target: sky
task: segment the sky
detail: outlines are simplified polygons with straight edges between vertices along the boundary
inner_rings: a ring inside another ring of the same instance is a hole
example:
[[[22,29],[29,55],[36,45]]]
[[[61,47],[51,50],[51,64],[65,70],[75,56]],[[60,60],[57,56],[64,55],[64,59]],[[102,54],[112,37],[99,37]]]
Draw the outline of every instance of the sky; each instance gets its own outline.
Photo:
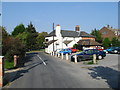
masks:
[[[52,24],[59,24],[63,30],[75,30],[75,26],[78,25],[80,26],[80,30],[83,31],[90,33],[94,28],[99,29],[100,29],[108,24],[112,26],[114,28],[118,28],[118,3],[116,2],[2,2],[2,25],[7,28],[5,29],[10,33],[14,30],[15,26],[21,24],[22,22],[25,26],[26,28],[30,21],[31,21],[35,27],[37,32],[43,32],[43,31],[47,32],[51,32],[52,30]]]

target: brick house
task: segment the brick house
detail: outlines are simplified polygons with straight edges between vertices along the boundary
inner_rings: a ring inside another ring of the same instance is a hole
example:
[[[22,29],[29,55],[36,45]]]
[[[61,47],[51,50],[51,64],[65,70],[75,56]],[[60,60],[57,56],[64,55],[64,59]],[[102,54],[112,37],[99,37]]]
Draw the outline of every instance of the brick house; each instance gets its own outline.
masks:
[[[118,37],[116,38],[120,39],[120,29],[117,29],[110,27],[108,24],[106,28],[105,26],[99,30],[101,32],[103,40],[105,38],[109,38],[111,41],[113,37]]]

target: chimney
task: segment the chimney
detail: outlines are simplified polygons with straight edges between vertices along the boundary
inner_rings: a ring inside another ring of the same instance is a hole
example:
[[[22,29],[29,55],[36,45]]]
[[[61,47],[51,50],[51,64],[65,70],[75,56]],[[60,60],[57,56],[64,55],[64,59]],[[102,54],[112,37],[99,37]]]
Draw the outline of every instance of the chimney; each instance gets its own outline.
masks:
[[[76,31],[80,31],[80,29],[79,25],[76,25],[75,30]]]
[[[107,25],[107,28],[111,27],[109,26],[111,25]]]
[[[55,32],[57,37],[60,37],[61,33],[61,28],[59,24],[58,25],[57,23]]]

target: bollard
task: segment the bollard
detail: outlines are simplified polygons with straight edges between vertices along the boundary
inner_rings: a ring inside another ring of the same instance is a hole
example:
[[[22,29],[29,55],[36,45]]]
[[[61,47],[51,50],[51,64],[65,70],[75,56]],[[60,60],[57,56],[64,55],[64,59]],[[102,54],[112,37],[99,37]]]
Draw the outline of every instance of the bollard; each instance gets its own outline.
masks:
[[[57,52],[55,52],[55,57],[57,57]]]
[[[58,53],[58,57],[60,57],[60,53]]]
[[[96,64],[96,54],[93,54],[93,63]]]
[[[53,50],[53,56],[55,56],[55,52]]]
[[[61,53],[61,59],[63,59],[63,53]]]
[[[68,52],[66,55],[66,60],[68,60]]]
[[[4,71],[4,61],[3,56],[0,56],[0,87],[3,87],[3,83]]]
[[[17,65],[17,57],[18,56],[14,55],[14,67],[18,66]]]
[[[51,55],[52,57],[52,52],[50,53]]]
[[[54,55],[54,50],[52,53],[53,57]]]
[[[77,55],[75,55],[75,63],[77,63]]]

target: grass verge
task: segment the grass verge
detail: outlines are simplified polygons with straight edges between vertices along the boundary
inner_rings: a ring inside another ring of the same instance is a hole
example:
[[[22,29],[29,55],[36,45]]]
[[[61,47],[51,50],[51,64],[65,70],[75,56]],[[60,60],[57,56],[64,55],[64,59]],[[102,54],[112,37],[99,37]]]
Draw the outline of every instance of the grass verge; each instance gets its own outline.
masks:
[[[9,60],[4,60],[4,67],[5,69],[9,69],[14,68],[14,62],[13,61],[11,62],[7,61]]]
[[[45,51],[45,49],[42,49],[38,50],[34,50],[26,52],[27,53],[31,53],[38,52]]]
[[[84,61],[83,64],[89,65],[93,65],[91,64],[95,65],[99,63],[94,64],[93,61],[94,60],[89,60],[91,61]]]

